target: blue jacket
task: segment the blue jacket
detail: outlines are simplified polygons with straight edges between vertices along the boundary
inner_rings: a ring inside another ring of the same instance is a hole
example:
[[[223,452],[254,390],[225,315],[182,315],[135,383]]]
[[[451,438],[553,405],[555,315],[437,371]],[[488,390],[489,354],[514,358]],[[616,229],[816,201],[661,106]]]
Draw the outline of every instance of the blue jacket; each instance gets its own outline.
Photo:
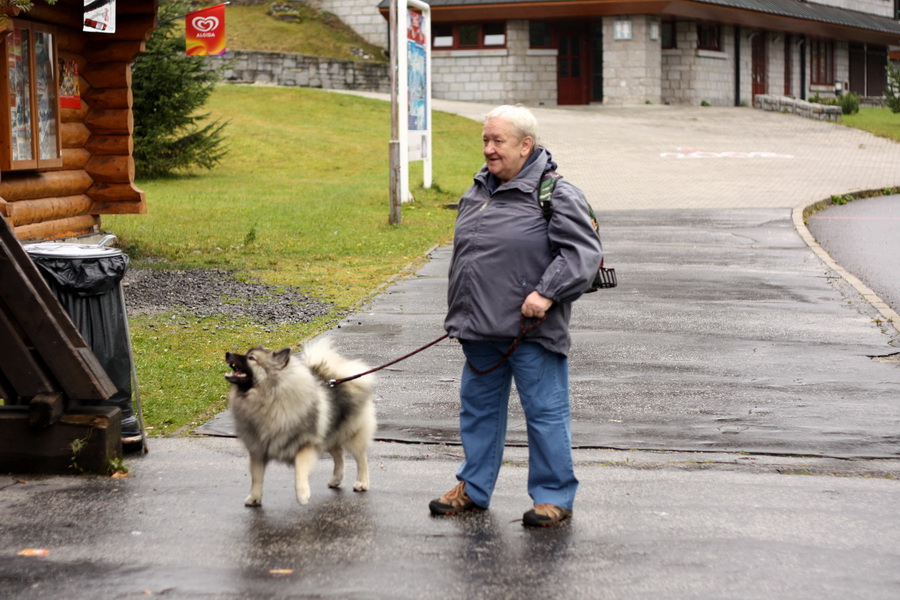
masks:
[[[564,179],[557,181],[552,197],[553,215],[549,222],[543,216],[538,199],[539,186],[543,173],[555,170],[556,165],[547,149],[538,147],[536,156],[526,164],[515,178],[490,191],[489,181],[492,176],[485,165],[475,176],[473,184],[460,200],[454,238],[454,245],[449,274],[448,311],[444,326],[450,337],[463,340],[511,340],[519,334],[521,304],[533,290],[554,301],[545,322],[529,333],[526,339],[540,344],[548,350],[567,356],[571,342],[568,329],[572,302],[579,298],[592,281],[601,261],[602,248],[590,221],[585,197],[579,189]]]

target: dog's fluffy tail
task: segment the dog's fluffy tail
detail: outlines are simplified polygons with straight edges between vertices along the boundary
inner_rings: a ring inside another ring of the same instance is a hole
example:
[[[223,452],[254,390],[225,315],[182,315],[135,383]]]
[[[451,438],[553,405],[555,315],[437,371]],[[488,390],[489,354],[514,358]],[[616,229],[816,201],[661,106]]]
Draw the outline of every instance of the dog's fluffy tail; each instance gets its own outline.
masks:
[[[312,372],[325,381],[341,379],[354,376],[369,370],[371,367],[359,360],[349,360],[338,353],[333,347],[330,338],[321,338],[304,346],[302,355],[305,362]],[[353,383],[365,388],[371,389],[375,382],[375,376],[370,374],[353,380],[347,383]]]

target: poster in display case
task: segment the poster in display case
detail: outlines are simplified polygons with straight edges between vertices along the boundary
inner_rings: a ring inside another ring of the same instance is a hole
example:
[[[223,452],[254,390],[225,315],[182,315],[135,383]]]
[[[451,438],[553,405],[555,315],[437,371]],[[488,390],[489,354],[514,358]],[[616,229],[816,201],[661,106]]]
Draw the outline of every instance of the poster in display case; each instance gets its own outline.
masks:
[[[8,99],[9,117],[0,134],[0,167],[7,170],[55,168],[62,166],[59,113],[59,78],[54,35],[50,28],[23,22],[9,22],[12,30],[6,35],[2,45],[2,51],[6,61],[6,77],[0,78],[0,87]]]

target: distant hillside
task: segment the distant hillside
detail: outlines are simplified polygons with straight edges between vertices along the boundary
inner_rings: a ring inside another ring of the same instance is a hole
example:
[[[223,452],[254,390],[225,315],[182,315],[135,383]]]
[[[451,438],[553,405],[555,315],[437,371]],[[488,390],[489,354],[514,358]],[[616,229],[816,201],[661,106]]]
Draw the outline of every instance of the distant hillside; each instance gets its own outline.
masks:
[[[283,0],[271,2],[245,2],[241,4],[233,3],[226,8],[227,36],[227,47],[232,50],[252,50],[295,53],[341,59],[374,62],[387,62],[387,57],[384,50],[367,42],[331,12],[313,10],[306,2]]]

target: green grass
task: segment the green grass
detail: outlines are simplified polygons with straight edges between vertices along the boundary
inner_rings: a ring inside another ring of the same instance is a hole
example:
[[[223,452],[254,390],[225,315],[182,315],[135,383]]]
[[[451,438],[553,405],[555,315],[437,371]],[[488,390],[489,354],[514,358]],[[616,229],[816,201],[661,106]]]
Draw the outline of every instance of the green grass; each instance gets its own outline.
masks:
[[[290,22],[279,20],[267,14],[270,3],[247,6],[229,5],[226,10],[227,28],[227,48],[232,49],[295,53],[349,60],[361,60],[350,48],[357,48],[372,57],[369,61],[386,62],[387,57],[383,49],[369,43],[331,13],[315,11],[307,3],[291,2],[299,13],[299,20]]]
[[[850,115],[842,115],[842,122],[846,125],[855,128],[867,131],[877,136],[888,138],[900,142],[900,113],[893,113],[887,108],[873,108],[861,107],[858,114]]]
[[[207,106],[213,118],[226,117],[229,153],[216,169],[196,175],[137,182],[147,194],[147,215],[110,215],[103,218],[103,228],[116,234],[133,259],[133,268],[218,268],[236,271],[238,277],[296,287],[308,295],[334,303],[334,313],[312,324],[276,326],[218,317],[197,318],[175,314],[134,317],[130,323],[143,410],[154,435],[179,432],[224,408],[224,351],[262,344],[272,347],[292,346],[325,329],[404,268],[421,262],[427,249],[451,239],[455,211],[445,208],[467,188],[480,163],[480,124],[454,115],[435,113],[433,189],[422,189],[421,163],[413,163],[410,186],[416,201],[403,206],[401,225],[388,224],[390,111],[386,102],[302,88],[219,86]]]

